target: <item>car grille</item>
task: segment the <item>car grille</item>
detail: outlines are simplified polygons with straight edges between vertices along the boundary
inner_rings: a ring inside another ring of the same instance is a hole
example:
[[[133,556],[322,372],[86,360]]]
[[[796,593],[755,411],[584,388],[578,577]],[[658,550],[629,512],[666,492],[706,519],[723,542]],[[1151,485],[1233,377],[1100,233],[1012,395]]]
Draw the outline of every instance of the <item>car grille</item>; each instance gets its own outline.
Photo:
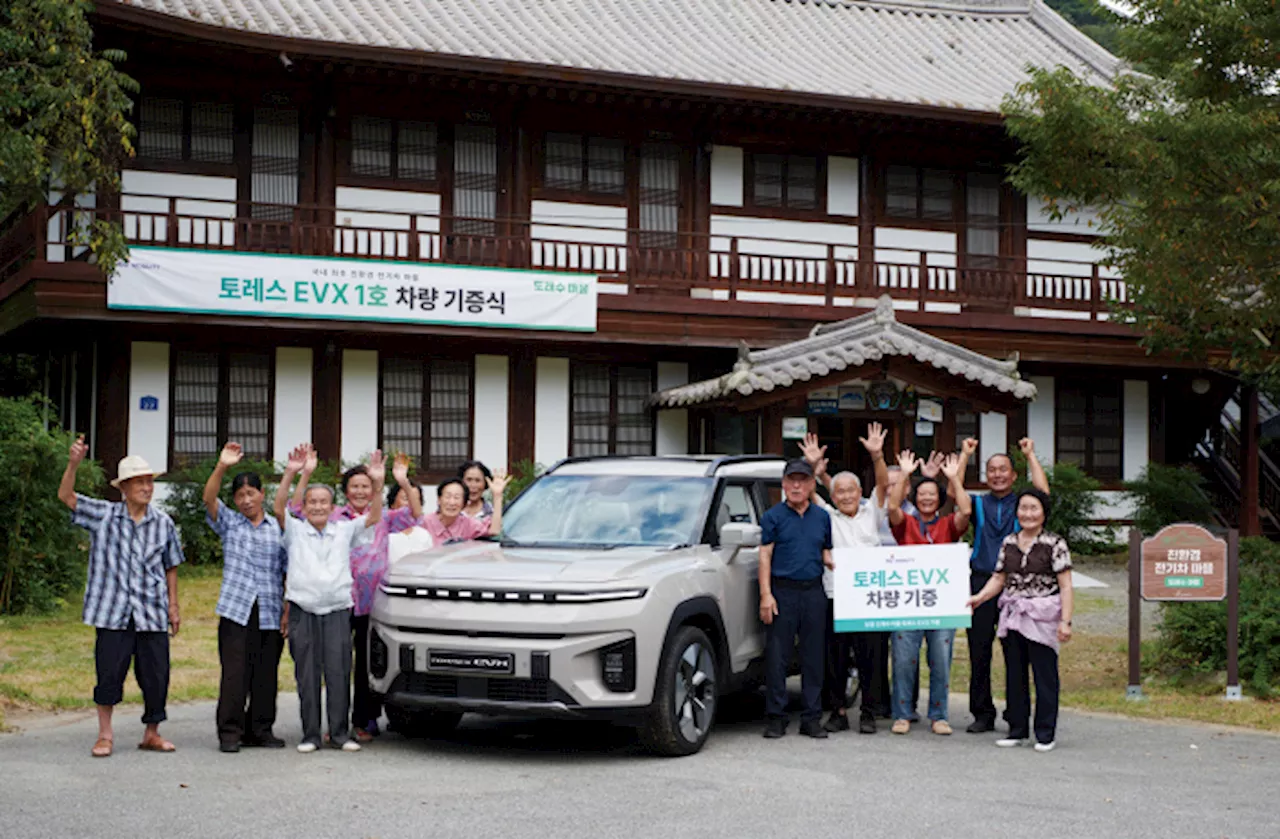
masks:
[[[407,674],[405,691],[414,694],[442,697],[456,697],[458,693],[458,678],[454,676],[449,676],[415,672]]]
[[[392,687],[392,691],[431,697],[485,699],[496,702],[544,703],[557,701],[573,705],[572,699],[550,680],[544,679],[466,677],[417,672],[410,672],[399,675]]]
[[[493,701],[520,702],[533,702],[544,703],[550,701],[550,682],[546,680],[518,679],[487,679],[487,698]]]

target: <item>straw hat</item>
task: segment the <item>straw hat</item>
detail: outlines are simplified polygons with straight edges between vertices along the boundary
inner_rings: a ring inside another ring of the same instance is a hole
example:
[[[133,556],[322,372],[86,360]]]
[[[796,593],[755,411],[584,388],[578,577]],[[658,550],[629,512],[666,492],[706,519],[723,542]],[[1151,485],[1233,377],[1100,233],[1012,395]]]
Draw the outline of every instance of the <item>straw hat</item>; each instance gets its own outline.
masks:
[[[154,477],[156,473],[142,457],[135,455],[129,455],[119,461],[117,478],[110,482],[111,486],[117,488],[125,481],[136,477],[147,476]]]

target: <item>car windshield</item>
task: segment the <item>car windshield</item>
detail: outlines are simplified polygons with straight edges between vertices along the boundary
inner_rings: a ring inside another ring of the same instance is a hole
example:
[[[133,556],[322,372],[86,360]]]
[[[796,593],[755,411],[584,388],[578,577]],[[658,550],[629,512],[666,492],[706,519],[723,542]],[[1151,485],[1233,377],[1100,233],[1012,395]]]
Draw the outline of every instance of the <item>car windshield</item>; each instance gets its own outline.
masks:
[[[692,544],[700,541],[703,511],[714,486],[714,479],[646,476],[578,476],[553,474],[540,479],[526,489],[512,505],[503,522],[503,543],[520,546],[537,545],[614,547],[628,545],[665,545]]]

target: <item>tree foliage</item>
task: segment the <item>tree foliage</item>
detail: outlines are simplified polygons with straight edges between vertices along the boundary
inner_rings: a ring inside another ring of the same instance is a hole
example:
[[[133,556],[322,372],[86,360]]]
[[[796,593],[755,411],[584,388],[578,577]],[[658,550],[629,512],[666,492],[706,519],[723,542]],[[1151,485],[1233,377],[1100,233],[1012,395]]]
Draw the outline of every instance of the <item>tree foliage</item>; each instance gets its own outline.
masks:
[[[1133,306],[1128,315],[1150,350],[1173,352],[1216,364],[1243,377],[1270,383],[1280,378],[1275,343],[1280,337],[1280,109],[1276,106],[1280,72],[1280,13],[1272,0],[1134,0],[1135,15],[1118,23],[1117,50],[1144,75],[1124,70],[1106,87],[1098,77],[1083,78],[1064,68],[1038,69],[1005,103],[1008,128],[1021,145],[1021,158],[1011,171],[1012,182],[1029,195],[1044,197],[1057,214],[1090,205],[1099,209],[1110,264],[1123,272]]]
[[[1116,15],[1089,0],[1047,0],[1047,5],[1103,47],[1111,50],[1115,49],[1117,37]]]
[[[75,195],[117,187],[120,162],[133,154],[132,138],[134,131],[126,116],[132,105],[128,93],[137,91],[136,82],[115,67],[125,56],[114,49],[95,53],[87,15],[93,4],[87,0],[8,0],[0,5],[0,108],[5,118],[0,127],[0,219],[35,206],[51,194]],[[120,228],[103,222],[77,218],[81,226],[73,231],[76,242],[88,245],[108,273],[127,252]]]

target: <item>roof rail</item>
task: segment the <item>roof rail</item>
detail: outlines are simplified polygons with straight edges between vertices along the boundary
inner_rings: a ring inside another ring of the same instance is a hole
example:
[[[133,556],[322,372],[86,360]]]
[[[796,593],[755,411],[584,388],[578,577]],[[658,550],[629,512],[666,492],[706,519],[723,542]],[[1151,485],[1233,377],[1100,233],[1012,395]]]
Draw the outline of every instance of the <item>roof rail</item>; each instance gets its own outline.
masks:
[[[707,459],[707,455],[593,455],[589,456],[573,456],[562,458],[541,474],[549,474],[564,466],[572,464],[602,460],[633,460],[683,461]],[[759,456],[741,456],[748,459]],[[735,458],[719,458],[722,460]],[[762,459],[772,459],[766,457]]]
[[[706,477],[714,476],[721,467],[736,463],[741,463],[775,461],[785,461],[784,457],[780,455],[762,454],[752,455],[735,455],[721,456],[712,461],[707,470]]]

